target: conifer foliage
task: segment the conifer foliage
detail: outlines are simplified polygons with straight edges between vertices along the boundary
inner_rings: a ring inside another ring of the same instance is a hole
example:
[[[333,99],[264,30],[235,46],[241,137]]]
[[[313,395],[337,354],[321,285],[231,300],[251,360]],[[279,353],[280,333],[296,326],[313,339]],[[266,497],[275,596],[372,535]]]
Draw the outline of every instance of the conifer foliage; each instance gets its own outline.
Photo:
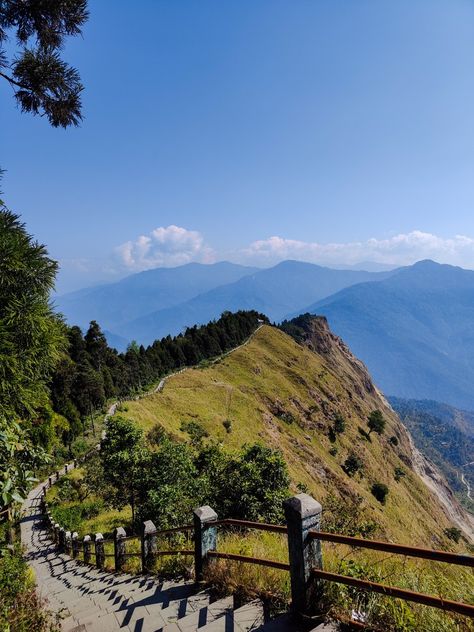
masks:
[[[0,4],[0,76],[10,84],[14,91],[14,96],[22,111],[46,116],[52,126],[65,128],[71,125],[78,125],[82,118],[81,111],[81,93],[83,89],[78,72],[63,60],[60,53],[66,37],[80,35],[82,27],[88,18],[87,0],[3,0]],[[9,43],[8,50],[12,49],[12,41],[17,43],[17,50],[9,58],[6,51],[7,39]]]

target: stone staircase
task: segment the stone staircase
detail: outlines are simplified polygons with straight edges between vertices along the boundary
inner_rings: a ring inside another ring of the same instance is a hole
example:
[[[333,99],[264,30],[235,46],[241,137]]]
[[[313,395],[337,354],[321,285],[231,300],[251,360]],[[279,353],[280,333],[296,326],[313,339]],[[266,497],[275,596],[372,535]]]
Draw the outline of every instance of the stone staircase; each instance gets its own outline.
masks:
[[[118,574],[100,570],[72,559],[67,555],[59,553],[46,530],[40,506],[42,491],[42,484],[31,491],[24,505],[21,526],[22,541],[25,547],[27,560],[34,571],[40,595],[46,602],[47,607],[61,616],[61,629],[65,632],[110,632],[114,631],[135,632],[308,632],[313,626],[300,627],[288,614],[269,622],[264,622],[264,612],[262,602],[256,600],[234,609],[233,597],[213,600],[210,591],[191,581],[162,581],[156,576],[132,575],[124,573]],[[329,632],[339,629],[331,624],[322,624],[312,629],[319,632]]]

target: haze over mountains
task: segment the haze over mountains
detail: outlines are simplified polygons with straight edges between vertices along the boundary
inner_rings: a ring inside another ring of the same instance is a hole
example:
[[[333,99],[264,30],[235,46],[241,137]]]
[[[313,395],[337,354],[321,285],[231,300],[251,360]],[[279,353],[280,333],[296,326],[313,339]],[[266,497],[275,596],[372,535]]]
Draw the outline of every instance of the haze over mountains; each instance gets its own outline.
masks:
[[[389,277],[378,282],[359,284],[311,305],[308,312],[326,315],[331,327],[368,366],[375,381],[385,393],[411,399],[433,399],[474,411],[474,271],[428,261],[422,261],[412,266],[399,269]]]
[[[464,409],[474,408],[474,271],[427,261],[389,271],[373,272],[326,268],[305,262],[285,261],[269,269],[257,269],[224,262],[210,265],[194,264],[168,269],[157,269],[131,276],[117,283],[73,293],[58,299],[58,306],[70,322],[85,327],[91,319],[97,320],[108,333],[108,340],[122,349],[133,339],[144,345],[169,334],[177,334],[187,327],[217,318],[224,310],[256,309],[275,321],[306,312],[325,315],[331,327],[367,365],[377,383],[385,393],[401,397],[442,401]]]
[[[160,268],[133,275],[117,283],[83,290],[57,298],[58,308],[70,322],[86,327],[91,319],[97,320],[103,328],[129,341],[134,340],[144,344],[151,344],[155,339],[180,333],[185,327],[204,323],[219,316],[224,310],[255,309],[264,313],[272,320],[281,320],[291,311],[304,308],[312,302],[321,299],[355,283],[385,278],[391,272],[372,272],[348,270],[335,270],[303,262],[285,261],[271,268],[261,270],[224,262],[208,265],[194,263],[174,268]]]

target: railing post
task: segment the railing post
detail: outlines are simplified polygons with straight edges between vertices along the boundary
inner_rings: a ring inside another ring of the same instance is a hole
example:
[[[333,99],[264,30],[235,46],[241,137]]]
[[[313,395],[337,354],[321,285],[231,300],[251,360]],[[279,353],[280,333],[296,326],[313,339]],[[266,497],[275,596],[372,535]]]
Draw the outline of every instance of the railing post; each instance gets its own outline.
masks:
[[[124,539],[126,536],[125,528],[119,527],[114,530],[114,547],[115,569],[117,572],[122,571],[123,565],[125,561],[126,547],[126,543]]]
[[[83,539],[83,558],[84,562],[90,564],[91,556],[91,536],[89,535],[85,535]]]
[[[58,537],[59,550],[64,553],[66,548],[65,536],[65,532],[64,528],[60,527],[59,524],[56,524],[55,527],[57,531]]]
[[[59,470],[57,470],[56,473],[56,481],[58,481],[60,476]]]
[[[66,475],[68,471],[68,464],[65,464],[64,469]]]
[[[104,539],[102,533],[95,533],[95,550],[96,564],[97,568],[102,569],[104,568],[105,562]]]
[[[218,516],[215,511],[209,506],[204,506],[194,510],[193,514],[194,522],[195,558],[195,581],[202,582],[204,578],[204,573],[209,559],[208,552],[217,549],[217,527],[212,525],[217,521]]]
[[[70,555],[71,553],[71,543],[72,545],[71,538],[71,531],[66,531],[65,534],[65,546],[64,550],[67,555]]]
[[[146,573],[150,567],[157,549],[157,545],[156,528],[154,523],[150,520],[144,522],[142,526],[141,543],[142,573]]]
[[[292,609],[296,614],[309,617],[318,612],[318,603],[321,597],[321,584],[310,574],[313,568],[322,569],[322,557],[320,541],[309,536],[309,530],[320,530],[322,509],[321,504],[307,494],[299,494],[283,502],[287,525],[292,599]]]
[[[79,543],[78,534],[77,532],[73,532],[71,537],[72,543],[72,556],[74,559],[78,557],[79,549]]]
[[[50,489],[52,486],[52,478],[50,475],[48,478],[49,486]]]
[[[75,469],[78,467],[78,462],[76,457],[73,462],[73,465]]]

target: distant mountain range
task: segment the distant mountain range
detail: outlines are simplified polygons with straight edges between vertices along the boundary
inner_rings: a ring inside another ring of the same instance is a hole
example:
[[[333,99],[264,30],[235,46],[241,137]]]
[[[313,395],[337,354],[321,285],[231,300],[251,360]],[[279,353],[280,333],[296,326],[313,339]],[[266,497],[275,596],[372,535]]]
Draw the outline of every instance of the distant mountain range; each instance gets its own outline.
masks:
[[[389,277],[379,281],[354,285],[309,306],[308,312],[326,315],[331,327],[368,366],[375,381],[385,393],[411,399],[432,399],[446,402],[460,408],[474,409],[474,271],[428,261],[422,261],[412,266],[396,270]]]
[[[110,343],[123,348],[127,341],[136,340],[140,343],[149,344],[158,338],[179,333],[188,326],[205,323],[219,316],[225,310],[255,309],[266,314],[272,320],[279,321],[290,311],[304,308],[312,302],[319,300],[353,284],[386,278],[392,272],[373,272],[349,270],[335,270],[304,262],[286,261],[271,268],[261,270],[224,262],[209,265],[191,264],[174,268],[152,270],[133,275],[119,282],[76,292],[57,298],[57,307],[66,317],[69,322],[85,327],[91,319],[97,320],[107,332]]]
[[[388,394],[411,399],[431,399],[445,402],[459,408],[474,410],[474,271],[428,261],[421,261],[411,266],[379,272],[328,268],[304,262],[286,261],[267,269],[259,269],[223,262],[210,265],[191,264],[175,268],[161,268],[133,275],[119,282],[77,292],[57,298],[57,305],[69,322],[85,327],[94,318],[106,332],[110,343],[122,351],[132,339],[145,345],[169,334],[178,334],[187,327],[217,318],[224,310],[255,309],[277,322],[304,312],[325,315],[331,327],[367,365],[378,385]]]
[[[257,268],[238,265],[227,262],[220,262],[212,265],[193,263],[173,268],[157,268],[129,276],[117,282],[80,290],[56,298],[56,305],[70,323],[86,327],[92,319],[98,321],[103,328],[117,334],[117,328],[127,322],[150,313],[177,305],[199,294],[221,285],[232,283],[244,276],[256,272]]]

